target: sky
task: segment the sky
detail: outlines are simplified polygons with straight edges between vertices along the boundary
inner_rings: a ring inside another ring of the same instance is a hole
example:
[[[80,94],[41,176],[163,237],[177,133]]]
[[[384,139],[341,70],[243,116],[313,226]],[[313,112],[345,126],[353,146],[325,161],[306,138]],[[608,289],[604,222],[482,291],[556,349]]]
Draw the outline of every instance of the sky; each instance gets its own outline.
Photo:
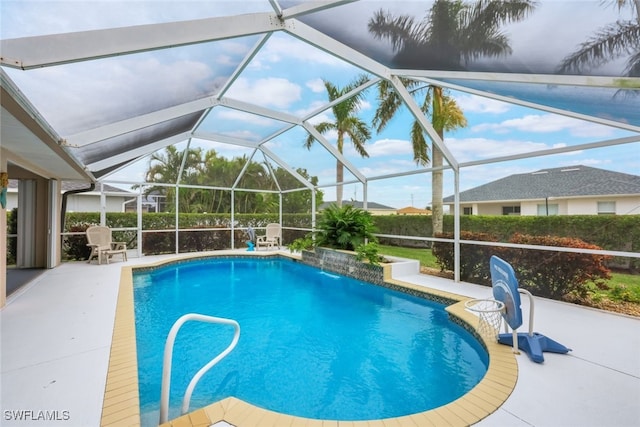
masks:
[[[248,37],[28,71],[4,69],[55,130],[64,136],[200,97],[214,94],[258,39]],[[469,124],[465,128],[445,133],[445,144],[457,161],[462,163],[521,153],[601,141],[633,135],[631,132],[456,91],[448,91],[463,111]],[[224,96],[304,118],[328,101],[323,80],[340,87],[349,83],[363,71],[283,33],[273,34]],[[136,2],[94,1],[4,1],[0,4],[2,20],[1,37],[7,38],[224,15],[231,6],[247,12],[270,11],[269,2],[196,2],[140,1]],[[460,177],[460,189],[464,190],[513,174],[564,166],[583,165],[640,175],[640,142],[625,145],[463,168]],[[374,132],[365,147],[370,157],[363,159],[346,143],[345,158],[367,178],[416,170],[408,133],[414,118],[403,108],[382,133]],[[303,167],[319,178],[321,185],[335,183],[335,159],[317,143],[309,150],[302,147],[307,133],[300,129],[291,129],[265,145],[293,168]],[[398,178],[369,180],[367,191],[368,201],[398,208],[407,206],[424,207],[431,205],[430,174],[422,173]],[[202,124],[201,130],[253,141],[260,141],[282,128],[283,123],[223,107],[215,107]],[[577,10],[576,24],[557,31],[567,45],[575,46],[592,30],[622,17],[630,17],[632,12],[603,7],[599,1],[581,2],[570,0],[545,2],[554,7],[541,9],[541,19],[556,7]],[[563,56],[553,45],[543,50],[538,43],[531,48],[531,39],[541,31],[552,31],[533,20],[510,34],[514,54],[502,60],[501,66],[521,66],[523,51],[543,70]],[[323,12],[307,22],[331,31],[356,43],[366,30],[367,13],[342,13],[333,21]],[[394,13],[413,12],[421,19],[426,11],[424,2],[387,2],[365,1],[366,11],[394,4]],[[144,157],[136,164],[109,177],[113,181],[141,182],[149,160]],[[253,150],[194,139],[191,146],[213,149],[224,156],[251,155]],[[365,91],[358,115],[364,121],[370,124],[378,104],[375,86]],[[361,200],[364,190],[361,184],[345,184],[343,198]],[[603,75],[619,72],[621,65],[619,60],[594,72]],[[445,172],[444,197],[453,193],[453,173]],[[323,111],[309,120],[314,124],[332,120],[330,112]],[[381,58],[390,56],[389,47],[377,43],[375,47]],[[335,200],[333,188],[323,188],[326,200]],[[327,140],[334,143],[336,135],[328,133]],[[354,179],[346,168],[345,179]],[[350,25],[350,32],[339,33]]]

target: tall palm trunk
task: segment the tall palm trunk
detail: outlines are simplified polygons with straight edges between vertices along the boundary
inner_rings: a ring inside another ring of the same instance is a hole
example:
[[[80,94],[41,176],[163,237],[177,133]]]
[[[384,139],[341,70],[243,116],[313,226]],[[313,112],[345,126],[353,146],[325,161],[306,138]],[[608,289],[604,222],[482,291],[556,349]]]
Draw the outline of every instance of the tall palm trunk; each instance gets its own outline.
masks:
[[[344,179],[344,166],[339,159],[337,160],[336,167],[336,182],[339,183],[336,187],[336,203],[338,207],[342,207],[343,191],[343,187],[342,183]],[[339,130],[337,140],[337,149],[340,154],[344,153],[343,152],[343,142],[344,135]]]
[[[434,170],[432,173],[432,224],[433,234],[442,233],[443,231],[443,174],[442,170]],[[434,146],[432,152],[432,165],[434,168],[443,166],[443,156],[441,150]]]
[[[443,172],[441,168],[443,165],[443,155],[440,149],[433,142],[432,147],[432,166],[434,169],[432,172],[432,229],[433,235],[443,232]],[[432,124],[440,139],[443,140],[444,130],[444,121],[442,120],[443,100],[443,93],[441,87],[433,86]]]
[[[336,182],[341,183],[344,178],[344,167],[342,163],[337,159],[336,168]],[[338,184],[336,188],[336,203],[338,207],[342,207],[343,193],[343,186],[342,184]]]

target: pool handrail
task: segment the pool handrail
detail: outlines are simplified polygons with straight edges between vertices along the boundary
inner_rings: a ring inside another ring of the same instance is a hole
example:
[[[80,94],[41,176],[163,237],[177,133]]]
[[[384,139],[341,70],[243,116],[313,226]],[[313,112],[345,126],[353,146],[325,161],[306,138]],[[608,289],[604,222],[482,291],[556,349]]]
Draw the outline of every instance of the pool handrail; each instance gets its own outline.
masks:
[[[240,326],[237,321],[230,319],[222,318],[194,313],[190,313],[182,316],[176,321],[170,330],[165,343],[162,377],[160,409],[160,416],[159,423],[162,424],[168,421],[169,399],[171,375],[172,356],[175,339],[179,330],[186,322],[191,320],[204,322],[230,325],[234,326],[234,336],[232,341],[226,349],[199,370],[191,380],[186,390],[182,403],[181,414],[185,414],[189,408],[191,395],[197,383],[200,379],[207,371],[230,353],[235,347],[239,339],[240,330]]]

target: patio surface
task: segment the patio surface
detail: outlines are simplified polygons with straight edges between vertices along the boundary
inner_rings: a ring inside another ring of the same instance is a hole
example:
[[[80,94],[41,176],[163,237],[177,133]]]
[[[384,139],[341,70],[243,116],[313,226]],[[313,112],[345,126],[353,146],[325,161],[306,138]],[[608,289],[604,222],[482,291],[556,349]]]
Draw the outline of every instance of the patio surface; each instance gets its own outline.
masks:
[[[7,305],[0,312],[1,345],[0,352],[0,426],[99,426],[114,322],[114,316],[122,266],[145,264],[172,256],[153,256],[100,265],[82,262],[65,264],[45,272],[8,297]],[[476,425],[481,426],[640,426],[640,319],[544,299],[536,298],[534,329],[573,349],[568,355],[545,353],[545,364],[532,363],[524,353],[517,357],[519,376],[514,392],[499,409]],[[458,284],[442,278],[422,275],[403,276],[401,280],[472,297],[490,297],[489,288],[468,284]],[[527,297],[522,303],[527,318]]]

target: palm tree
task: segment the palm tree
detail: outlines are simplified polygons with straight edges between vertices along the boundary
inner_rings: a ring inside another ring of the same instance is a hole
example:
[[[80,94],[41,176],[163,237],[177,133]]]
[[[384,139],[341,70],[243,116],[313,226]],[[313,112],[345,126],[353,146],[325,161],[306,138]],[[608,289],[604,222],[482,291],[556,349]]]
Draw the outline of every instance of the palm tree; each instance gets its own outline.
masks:
[[[324,122],[320,123],[315,126],[319,133],[324,134],[331,130],[337,131],[337,151],[343,154],[344,142],[346,136],[351,140],[356,151],[363,157],[369,157],[364,146],[367,140],[372,136],[368,126],[365,122],[355,115],[360,107],[360,103],[364,95],[362,91],[354,96],[333,106],[332,110],[335,120],[334,122]],[[345,87],[341,89],[325,79],[324,84],[330,101],[335,100],[348,93],[367,82],[368,78],[364,75],[357,78]],[[337,184],[336,193],[336,202],[339,207],[342,203],[343,189],[342,185],[344,174],[344,165],[337,159],[336,170],[336,180]],[[309,150],[316,139],[312,134],[307,136],[304,146]]]
[[[467,126],[466,118],[453,98],[448,95],[441,87],[430,85],[420,85],[418,81],[407,79],[400,79],[410,92],[416,96],[424,96],[421,106],[422,111],[427,115],[431,115],[431,121],[434,129],[442,140],[446,131],[450,131]],[[425,166],[431,161],[433,167],[432,176],[432,226],[434,234],[443,232],[443,207],[442,203],[443,171],[437,168],[443,165],[443,156],[441,150],[433,144],[431,160],[428,154],[428,148],[424,132],[419,122],[415,120],[412,126],[410,135],[413,148],[414,161],[419,165]],[[388,81],[383,81],[378,86],[378,96],[380,103],[373,120],[373,124],[378,132],[382,131],[393,117],[402,104],[401,98]]]
[[[185,151],[178,151],[174,145],[166,147],[165,152],[156,152],[152,154],[149,160],[149,165],[146,174],[146,181],[167,184],[174,184],[178,183],[179,176]],[[194,178],[199,173],[201,162],[201,149],[189,149],[186,154],[187,157],[184,165],[182,183],[193,183]],[[165,196],[170,210],[173,210],[175,198],[175,191],[173,188],[161,186],[151,186],[145,192],[147,195],[153,192],[157,192]],[[185,188],[180,192],[181,210],[189,211],[189,201],[192,195]]]
[[[511,52],[507,35],[500,31],[501,25],[523,19],[534,7],[534,2],[527,0],[494,1],[480,0],[474,3],[465,3],[460,0],[436,0],[423,22],[417,22],[413,17],[405,15],[394,17],[382,10],[378,11],[369,22],[369,30],[376,38],[389,40],[396,52],[393,61],[398,67],[455,70],[465,70],[470,61],[484,56],[497,57]],[[430,112],[432,125],[440,138],[448,131],[466,126],[466,119],[454,100],[440,87],[433,85],[421,88],[417,82],[403,78],[403,83],[416,95],[424,96],[420,106],[427,116]],[[412,125],[411,136],[415,162],[426,166],[430,159],[433,168],[432,177],[432,218],[434,234],[442,232],[442,170],[443,160],[441,151],[433,144],[432,149],[432,158],[429,159],[423,130],[417,121]],[[373,123],[379,132],[383,129],[402,104],[402,100],[388,82],[382,82],[378,87],[379,104]]]
[[[628,4],[636,11],[636,20],[618,21],[599,30],[594,37],[581,44],[578,50],[565,57],[558,68],[558,72],[563,73],[581,72],[584,68],[596,67],[618,58],[629,55],[624,72],[628,77],[640,77],[640,0],[614,0],[619,9]]]

